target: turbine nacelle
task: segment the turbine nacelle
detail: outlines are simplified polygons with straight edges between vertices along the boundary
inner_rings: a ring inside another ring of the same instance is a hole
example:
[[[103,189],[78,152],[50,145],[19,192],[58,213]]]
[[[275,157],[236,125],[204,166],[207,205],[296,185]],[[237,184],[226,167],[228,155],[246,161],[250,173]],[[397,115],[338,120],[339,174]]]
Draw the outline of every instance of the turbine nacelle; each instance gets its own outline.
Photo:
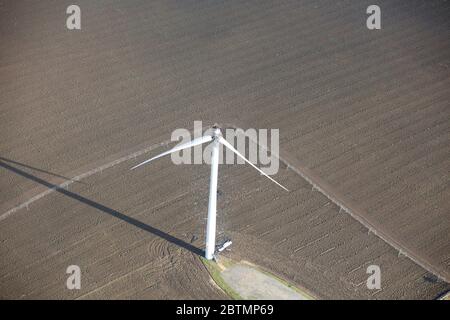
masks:
[[[222,133],[220,129],[217,125],[215,125],[211,128],[213,129],[212,136],[213,138],[217,138],[222,137]]]

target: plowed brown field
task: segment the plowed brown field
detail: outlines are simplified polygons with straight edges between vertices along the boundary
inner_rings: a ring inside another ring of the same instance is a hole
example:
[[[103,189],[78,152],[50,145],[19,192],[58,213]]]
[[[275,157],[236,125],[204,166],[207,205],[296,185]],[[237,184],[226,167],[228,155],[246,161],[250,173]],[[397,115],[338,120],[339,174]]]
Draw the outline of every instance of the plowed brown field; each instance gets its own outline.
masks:
[[[248,260],[308,290],[318,298],[383,299],[435,298],[450,287],[450,188],[449,184],[450,74],[450,4],[445,1],[377,1],[382,11],[382,30],[369,31],[365,25],[368,1],[78,1],[82,14],[82,30],[66,30],[66,9],[70,1],[0,1],[0,298],[227,298],[211,281],[198,256],[203,248],[209,177],[208,165],[174,165],[167,157],[137,171],[127,170],[139,161],[166,149],[172,131],[178,128],[192,129],[194,120],[244,128],[280,128],[281,168],[275,178],[291,189],[288,194],[269,183],[252,169],[242,165],[223,165],[219,168],[218,235],[234,239],[228,257]],[[377,263],[382,270],[382,290],[366,289],[366,267]],[[82,272],[81,290],[66,289],[66,267],[79,264]]]

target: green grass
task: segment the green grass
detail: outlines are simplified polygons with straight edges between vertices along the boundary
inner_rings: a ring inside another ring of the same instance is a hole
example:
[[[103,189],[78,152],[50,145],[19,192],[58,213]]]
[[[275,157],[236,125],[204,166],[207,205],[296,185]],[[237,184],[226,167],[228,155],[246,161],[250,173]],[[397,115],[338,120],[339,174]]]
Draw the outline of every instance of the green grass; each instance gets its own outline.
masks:
[[[243,300],[243,298],[227,284],[224,280],[221,275],[221,271],[219,267],[216,262],[207,260],[205,258],[201,257],[201,261],[205,266],[213,280],[231,299],[236,300]]]
[[[218,264],[214,261],[207,260],[200,256],[202,262],[205,266],[213,280],[231,299],[238,300],[244,300],[240,295],[229,286],[221,276],[221,269]],[[256,266],[251,264],[251,267],[256,269],[261,272],[274,279],[305,297],[311,300],[315,300],[316,298],[310,294],[304,291],[293,285],[287,281],[271,273]],[[228,268],[235,264],[235,262],[222,256],[220,258],[220,264],[227,268]]]
[[[447,292],[443,294],[439,297],[438,296],[438,300],[443,300],[450,301],[450,291]]]

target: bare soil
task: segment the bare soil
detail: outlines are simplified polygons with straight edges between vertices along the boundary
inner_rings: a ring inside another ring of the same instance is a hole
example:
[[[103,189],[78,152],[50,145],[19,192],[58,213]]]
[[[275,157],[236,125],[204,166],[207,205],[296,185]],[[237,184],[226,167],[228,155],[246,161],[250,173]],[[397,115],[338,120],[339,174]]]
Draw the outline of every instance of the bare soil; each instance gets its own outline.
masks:
[[[217,1],[205,3],[194,1],[77,1],[82,11],[82,31],[69,31],[65,27],[67,2],[50,0],[34,2],[7,1],[0,4],[0,213],[0,298],[126,298],[130,299],[227,298],[214,285],[198,257],[204,245],[209,167],[198,165],[174,166],[168,157],[131,173],[129,167],[167,147],[157,145],[169,138],[174,128],[193,128],[193,120],[256,128],[280,128],[280,154],[288,158],[293,167],[283,164],[275,178],[292,190],[287,194],[244,165],[219,167],[219,236],[233,238],[232,251],[225,253],[236,260],[247,260],[304,288],[319,298],[358,299],[433,299],[450,288],[445,281],[450,273],[450,190],[448,182],[450,95],[450,48],[448,36],[450,4],[444,1],[378,1],[383,17],[381,30],[369,31],[365,26],[367,1]],[[341,202],[354,204],[359,214],[387,238],[381,239],[298,174],[298,169],[307,170],[326,184]],[[366,289],[366,268],[375,263],[382,269],[382,291]],[[82,290],[67,290],[65,268],[72,264],[81,266]],[[148,152],[98,170],[101,166],[148,147]],[[46,191],[69,179],[89,172],[63,190]],[[398,252],[388,238],[418,258],[419,263]]]

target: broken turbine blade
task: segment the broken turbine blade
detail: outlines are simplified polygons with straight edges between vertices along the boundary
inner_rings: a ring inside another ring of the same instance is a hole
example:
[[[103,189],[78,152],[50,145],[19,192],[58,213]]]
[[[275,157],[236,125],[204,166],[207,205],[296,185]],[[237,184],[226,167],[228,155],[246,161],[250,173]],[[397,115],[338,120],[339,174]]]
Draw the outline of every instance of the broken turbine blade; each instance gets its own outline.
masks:
[[[189,142],[182,144],[178,145],[171,149],[158,155],[147,160],[131,168],[130,170],[132,170],[143,165],[152,161],[159,158],[172,153],[185,149],[199,145],[213,140],[213,137],[209,135],[206,135],[199,138],[197,138]]]
[[[261,174],[265,176],[272,181],[282,188],[287,191],[289,191],[288,189],[269,176],[256,166],[253,164],[240,153],[227,141],[222,137],[218,137],[220,143],[221,143],[232,151],[239,157],[249,164],[254,168],[260,172]]]

